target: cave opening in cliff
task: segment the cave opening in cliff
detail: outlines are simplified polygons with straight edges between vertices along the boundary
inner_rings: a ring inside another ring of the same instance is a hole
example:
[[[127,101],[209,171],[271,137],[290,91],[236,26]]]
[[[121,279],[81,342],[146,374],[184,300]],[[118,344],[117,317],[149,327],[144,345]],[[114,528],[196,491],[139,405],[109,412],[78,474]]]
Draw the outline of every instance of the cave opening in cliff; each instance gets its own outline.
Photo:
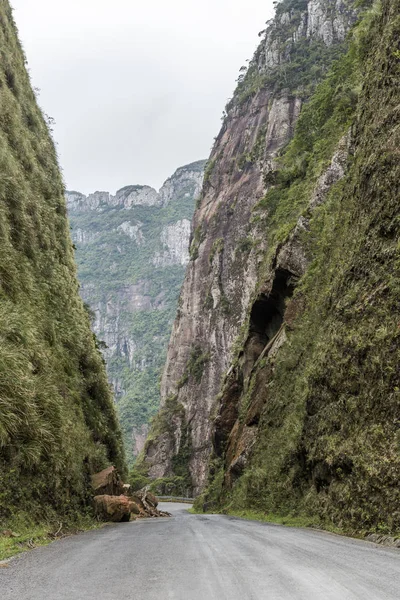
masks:
[[[249,335],[253,340],[253,346],[256,345],[260,348],[259,354],[278,332],[283,323],[286,304],[287,300],[294,294],[295,282],[293,275],[289,271],[282,269],[277,269],[271,291],[268,295],[262,294],[258,297],[252,308],[250,319]]]

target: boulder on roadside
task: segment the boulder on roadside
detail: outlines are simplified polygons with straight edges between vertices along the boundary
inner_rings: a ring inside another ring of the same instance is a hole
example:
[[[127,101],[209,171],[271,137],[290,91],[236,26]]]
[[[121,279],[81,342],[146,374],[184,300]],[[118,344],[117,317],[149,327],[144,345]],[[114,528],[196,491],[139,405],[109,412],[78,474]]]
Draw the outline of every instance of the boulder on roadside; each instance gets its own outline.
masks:
[[[115,467],[111,466],[102,471],[93,475],[91,480],[92,482],[92,486],[96,496],[104,495],[117,496],[124,494],[124,485]]]
[[[136,515],[145,516],[145,510],[139,499],[131,496],[129,497],[132,507],[130,508],[132,508],[131,512]]]
[[[141,507],[141,517],[167,517],[172,516],[168,513],[163,511],[158,510],[158,500],[155,495],[149,492],[147,488],[143,488],[143,489],[135,492],[135,493],[129,497]]]
[[[95,512],[100,520],[108,522],[127,522],[131,519],[131,514],[138,514],[136,503],[126,496],[97,495],[94,499]]]
[[[150,504],[153,508],[157,508],[157,507],[159,503],[157,498],[153,493],[149,492],[147,492],[146,496],[146,500],[148,504]]]
[[[147,487],[144,488],[138,491],[134,492],[133,496],[137,497],[141,500],[145,507],[149,507],[156,508],[158,505],[158,500],[155,495],[151,492],[149,491]]]

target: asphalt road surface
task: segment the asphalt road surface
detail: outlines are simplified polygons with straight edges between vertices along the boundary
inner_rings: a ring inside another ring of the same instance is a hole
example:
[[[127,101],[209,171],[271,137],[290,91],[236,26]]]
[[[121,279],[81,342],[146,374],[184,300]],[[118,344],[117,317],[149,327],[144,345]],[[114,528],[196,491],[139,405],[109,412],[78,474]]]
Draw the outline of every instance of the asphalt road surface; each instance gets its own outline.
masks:
[[[185,504],[163,504],[174,516],[170,519],[152,519],[108,526],[102,529],[67,538],[24,554],[11,561],[8,567],[0,569],[0,600],[257,600],[261,599],[282,600],[292,599],[307,600],[400,600],[400,551],[377,546],[373,544],[316,531],[282,527],[215,515],[190,515]]]

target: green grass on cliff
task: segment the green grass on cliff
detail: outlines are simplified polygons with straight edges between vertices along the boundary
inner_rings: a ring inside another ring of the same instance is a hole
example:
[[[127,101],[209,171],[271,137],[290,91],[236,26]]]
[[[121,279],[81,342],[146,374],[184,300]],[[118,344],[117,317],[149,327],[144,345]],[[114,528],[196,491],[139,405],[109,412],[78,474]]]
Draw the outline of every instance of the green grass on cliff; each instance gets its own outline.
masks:
[[[385,0],[369,10],[356,30],[350,53],[335,66],[302,114],[294,139],[283,158],[282,171],[277,174],[277,187],[267,195],[265,202],[272,214],[266,221],[267,234],[274,244],[284,239],[302,208],[303,200],[296,206],[297,192],[305,200],[318,172],[332,153],[339,136],[351,124],[353,146],[345,178],[331,189],[328,199],[312,218],[310,231],[304,240],[313,261],[298,287],[297,296],[304,308],[298,316],[288,340],[277,357],[273,381],[265,392],[265,405],[259,429],[259,436],[249,465],[227,499],[220,484],[211,490],[214,501],[229,505],[230,509],[318,517],[323,525],[351,532],[379,531],[392,534],[400,531],[400,437],[399,433],[400,395],[400,333],[398,316],[400,304],[399,196],[400,164],[398,157],[399,137],[400,17],[399,0]]]
[[[43,518],[44,513],[75,515],[87,501],[89,473],[111,462],[124,469],[121,439],[103,362],[90,328],[89,318],[80,299],[64,198],[64,191],[53,142],[32,90],[8,1],[2,2],[0,8],[0,281],[0,528],[23,510],[34,520]]]
[[[295,136],[277,162],[278,167],[275,171],[268,174],[268,182],[273,185],[255,210],[255,220],[265,217],[265,225],[268,230],[269,250],[267,257],[268,263],[276,250],[277,246],[285,240],[310,202],[310,198],[317,181],[329,164],[340,139],[347,133],[354,118],[361,81],[361,74],[358,60],[359,44],[353,43],[342,59],[335,62],[328,74],[305,105],[297,122]]]

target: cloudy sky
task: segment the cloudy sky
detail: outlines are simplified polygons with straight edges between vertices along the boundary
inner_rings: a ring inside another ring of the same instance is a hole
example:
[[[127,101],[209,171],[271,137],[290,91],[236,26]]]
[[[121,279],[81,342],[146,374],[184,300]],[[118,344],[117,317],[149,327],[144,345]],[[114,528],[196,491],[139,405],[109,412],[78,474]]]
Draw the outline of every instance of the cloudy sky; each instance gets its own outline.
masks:
[[[215,136],[218,132],[223,109],[234,88],[239,69],[252,56],[258,41],[258,34],[272,14],[272,0],[122,0],[11,0],[17,25],[28,59],[33,85],[40,89],[39,101],[44,111],[56,120],[54,132],[67,187],[87,193],[99,189],[113,192],[126,184],[149,184],[158,187],[179,166],[208,156]]]

